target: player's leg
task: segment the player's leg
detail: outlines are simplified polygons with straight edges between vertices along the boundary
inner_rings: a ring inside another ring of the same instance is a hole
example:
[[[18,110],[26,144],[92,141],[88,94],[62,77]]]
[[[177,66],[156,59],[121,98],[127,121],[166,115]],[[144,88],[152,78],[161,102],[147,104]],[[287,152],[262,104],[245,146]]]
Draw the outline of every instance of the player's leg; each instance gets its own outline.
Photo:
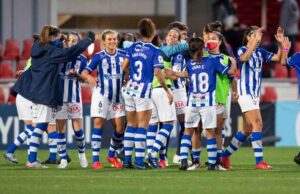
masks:
[[[78,154],[80,165],[83,168],[87,168],[88,166],[88,162],[85,153],[85,137],[84,132],[82,128],[82,118],[73,118],[72,121],[72,125],[74,132],[74,136],[75,136],[78,153]]]
[[[58,163],[57,156],[57,150],[58,134],[56,130],[56,124],[54,123],[49,124],[47,129],[48,137],[48,141],[49,155],[48,159],[42,162],[42,164],[56,164]]]
[[[222,133],[224,125],[225,119],[224,120],[223,115],[224,107],[223,110],[219,110],[219,112],[217,109],[217,127],[215,132],[216,136],[217,144],[217,162],[219,165],[222,156],[223,150],[223,140]]]
[[[173,163],[178,164],[180,164],[180,145],[182,136],[184,132],[184,114],[179,114],[181,115],[177,115],[177,120],[179,124],[179,129],[176,131],[178,131],[177,140],[177,144],[176,153],[173,158]]]
[[[190,164],[188,169],[186,170],[195,170],[199,168],[200,168],[200,164],[201,146],[202,142],[201,139],[201,135],[203,130],[202,126],[202,122],[200,121],[198,126],[195,130],[192,136],[192,164]]]
[[[57,119],[56,121],[57,133],[58,131],[57,140],[57,146],[58,154],[60,157],[60,163],[57,167],[63,169],[67,167],[68,163],[68,156],[66,148],[66,121],[68,120]]]

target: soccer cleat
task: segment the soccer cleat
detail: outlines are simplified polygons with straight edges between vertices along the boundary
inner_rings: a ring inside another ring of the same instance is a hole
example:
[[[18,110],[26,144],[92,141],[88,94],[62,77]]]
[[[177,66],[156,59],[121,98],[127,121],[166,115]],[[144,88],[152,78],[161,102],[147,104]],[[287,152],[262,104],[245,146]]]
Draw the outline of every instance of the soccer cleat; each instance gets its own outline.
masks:
[[[221,164],[216,164],[215,169],[215,170],[222,171],[227,171],[226,167],[225,169]]]
[[[36,162],[32,162],[34,163],[27,162],[26,165],[27,168],[30,169],[47,169],[48,167],[44,165],[40,164],[42,163]]]
[[[176,164],[181,164],[180,156],[176,154],[175,154],[173,158],[173,163]],[[188,160],[188,165],[192,165],[192,161]]]
[[[134,168],[131,162],[129,163],[123,163],[123,168],[130,169]]]
[[[200,168],[200,162],[198,161],[194,161],[192,165],[187,168],[188,172],[189,171],[195,170]]]
[[[79,153],[78,156],[79,156],[80,166],[83,168],[87,168],[88,167],[88,163],[85,153]]]
[[[101,163],[99,162],[95,162],[92,164],[92,168],[95,169],[102,169],[103,167]]]
[[[271,170],[272,168],[272,166],[268,165],[269,164],[263,161],[260,162],[256,165],[256,169],[259,170]]]
[[[181,160],[181,162],[179,170],[187,170],[188,168],[188,161],[186,160]]]
[[[162,168],[166,168],[167,166],[166,160],[160,160],[159,162],[159,166]]]
[[[300,164],[300,153],[294,157],[294,162],[298,164],[299,166]]]
[[[216,164],[212,164],[208,163],[208,170],[217,170],[217,165]]]
[[[60,169],[64,169],[68,166],[68,162],[67,159],[61,159],[60,164],[56,167]]]
[[[231,169],[232,167],[230,162],[230,158],[228,157],[222,157],[220,162],[225,169]]]
[[[59,160],[53,160],[49,158],[46,160],[41,162],[41,164],[59,164],[58,161]]]
[[[119,162],[116,157],[111,157],[107,156],[107,161],[112,164],[113,167],[118,168],[122,168],[122,163]]]
[[[140,163],[135,163],[134,166],[135,169],[144,170],[146,169],[146,167],[144,163],[145,162],[142,163],[138,164]]]
[[[158,162],[158,159],[151,156],[151,154],[148,154],[148,165],[149,163],[150,167],[155,168],[160,168],[160,166]]]
[[[122,151],[117,150],[116,153],[116,158],[117,158],[119,162],[124,162],[125,158],[125,153],[123,149],[122,150]]]
[[[69,155],[67,155],[67,162],[70,163],[72,161]],[[61,160],[63,159],[59,158],[58,160],[58,164],[60,164]]]
[[[18,162],[18,161],[12,153],[5,153],[3,156],[4,158],[13,163],[17,164]]]

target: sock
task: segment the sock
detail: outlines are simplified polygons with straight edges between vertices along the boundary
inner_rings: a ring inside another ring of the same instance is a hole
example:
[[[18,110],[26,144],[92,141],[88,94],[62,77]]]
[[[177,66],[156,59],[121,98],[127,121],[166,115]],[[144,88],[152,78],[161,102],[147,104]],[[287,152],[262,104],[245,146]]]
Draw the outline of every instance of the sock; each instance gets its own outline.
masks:
[[[63,159],[67,160],[66,144],[66,134],[64,133],[58,133],[57,136],[57,147],[58,153],[61,159]]]
[[[32,163],[37,161],[37,154],[40,143],[42,136],[43,132],[47,130],[48,124],[49,123],[38,123],[33,131],[33,132],[30,138],[30,143],[29,150],[30,152],[28,156],[28,162]]]
[[[152,149],[150,153],[152,157],[156,157],[158,152],[162,146],[164,146],[166,151],[167,138],[169,137],[169,136],[173,128],[173,125],[169,124],[163,124],[161,129],[159,131],[156,137],[155,142]]]
[[[146,136],[147,130],[143,128],[138,128],[136,129],[134,145],[135,145],[135,160],[136,164],[143,164],[144,162],[145,153],[146,147]]]
[[[196,149],[192,148],[193,161],[198,161],[199,163],[201,151],[201,148]]]
[[[223,126],[222,131],[222,150],[225,142],[225,128]]]
[[[176,155],[180,156],[180,148],[182,136],[184,132],[184,128],[185,130],[184,126],[184,122],[182,122],[181,124],[180,122],[180,127],[179,131],[178,138],[177,146]]]
[[[103,129],[99,128],[93,128],[92,131],[92,136],[91,140],[92,147],[93,163],[96,162],[100,162],[99,154],[100,152],[102,136]]]
[[[15,150],[27,140],[29,139],[31,135],[34,128],[33,129],[32,125],[26,125],[26,129],[18,135],[13,144],[11,144],[11,145],[7,151],[7,153],[9,153],[14,154]]]
[[[216,164],[217,154],[217,145],[216,138],[211,138],[213,139],[207,139],[207,147],[208,159],[208,163],[211,164]]]
[[[30,138],[32,134],[35,127],[30,124],[28,125],[26,125],[26,130],[28,137],[26,141],[27,147],[27,153],[29,156],[30,152],[29,148],[30,142]]]
[[[124,133],[119,133],[115,131],[111,139],[110,144],[108,155],[110,157],[115,157],[115,154],[116,150],[120,148],[120,146],[122,143],[124,135]]]
[[[240,130],[233,138],[231,141],[231,142],[223,154],[223,157],[227,157],[231,156],[233,152],[237,150],[242,144],[243,143],[246,141],[247,137],[248,136],[245,136]]]
[[[85,151],[85,139],[84,132],[81,128],[79,131],[74,131],[75,138],[77,143],[77,147],[78,153],[84,153]]]
[[[132,159],[132,153],[134,145],[135,139],[136,128],[129,126],[127,126],[124,136],[124,143],[125,159],[125,163],[131,163]]]
[[[191,146],[191,136],[187,135],[189,134],[184,134],[182,137],[181,141],[180,150],[180,158],[182,161],[187,160],[188,156]]]
[[[57,149],[58,133],[55,131],[48,134],[48,144],[49,150],[50,152],[49,159],[53,160],[57,160]]]
[[[223,152],[223,150],[217,150],[217,161],[218,163],[221,159]]]
[[[253,132],[251,136],[251,140],[253,149],[256,162],[256,164],[257,164],[263,160],[263,156],[262,141],[262,133],[260,132]]]
[[[163,146],[160,148],[159,155],[160,160],[166,160],[167,158],[166,154],[167,152],[167,147],[165,146]]]
[[[147,153],[150,153],[153,147],[153,145],[155,142],[156,134],[157,136],[158,125],[149,125],[147,132],[147,136],[146,140],[147,146]]]

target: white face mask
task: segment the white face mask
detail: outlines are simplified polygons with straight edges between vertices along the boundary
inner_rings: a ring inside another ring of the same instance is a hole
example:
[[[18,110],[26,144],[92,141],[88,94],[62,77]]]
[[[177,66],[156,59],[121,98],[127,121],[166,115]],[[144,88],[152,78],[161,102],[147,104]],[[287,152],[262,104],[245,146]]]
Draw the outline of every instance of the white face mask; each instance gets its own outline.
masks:
[[[180,41],[181,44],[187,43],[187,41],[182,39]]]
[[[128,48],[132,45],[133,45],[134,42],[128,41],[127,40],[123,42],[123,48]]]

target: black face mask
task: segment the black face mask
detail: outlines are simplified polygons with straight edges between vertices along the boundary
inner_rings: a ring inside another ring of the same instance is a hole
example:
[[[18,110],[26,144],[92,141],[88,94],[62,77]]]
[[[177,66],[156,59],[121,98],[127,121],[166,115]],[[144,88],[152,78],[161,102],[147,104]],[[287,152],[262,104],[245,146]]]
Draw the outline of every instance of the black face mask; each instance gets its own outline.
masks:
[[[52,44],[55,46],[59,48],[63,48],[63,42],[59,39],[57,39],[53,41],[52,40]]]

